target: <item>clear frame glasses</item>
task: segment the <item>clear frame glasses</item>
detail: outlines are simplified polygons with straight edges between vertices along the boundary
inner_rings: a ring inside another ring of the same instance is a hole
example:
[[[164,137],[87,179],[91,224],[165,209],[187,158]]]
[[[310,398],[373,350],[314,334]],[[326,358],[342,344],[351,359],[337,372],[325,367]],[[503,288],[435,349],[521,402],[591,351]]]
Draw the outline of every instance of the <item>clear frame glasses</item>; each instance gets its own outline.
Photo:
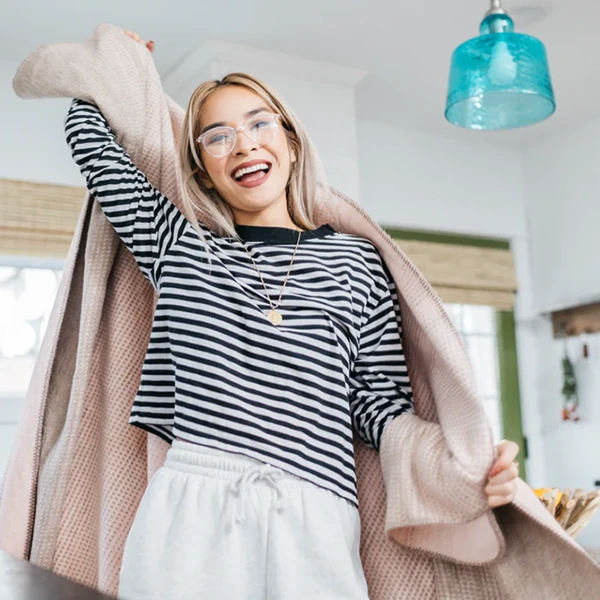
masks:
[[[268,144],[274,139],[278,126],[278,122],[281,118],[281,114],[264,112],[252,117],[242,126],[235,128],[228,126],[221,126],[215,127],[207,131],[198,137],[196,141],[202,144],[207,153],[215,157],[222,157],[232,152],[236,145],[238,132],[242,132],[252,141],[261,146]]]

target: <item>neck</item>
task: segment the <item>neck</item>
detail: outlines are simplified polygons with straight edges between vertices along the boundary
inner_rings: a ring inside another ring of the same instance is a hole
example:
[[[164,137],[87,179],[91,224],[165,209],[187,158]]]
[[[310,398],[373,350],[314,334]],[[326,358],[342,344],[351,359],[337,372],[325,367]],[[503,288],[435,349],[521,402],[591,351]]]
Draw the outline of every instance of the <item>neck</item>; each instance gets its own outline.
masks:
[[[266,227],[279,227],[297,230],[298,231],[302,230],[292,220],[287,209],[287,204],[285,194],[280,201],[260,211],[249,212],[237,209],[233,209],[235,225],[261,226]]]
[[[303,231],[305,230],[297,226],[291,220],[286,222],[274,221],[268,221],[256,219],[258,220],[236,221],[235,226],[249,226],[270,227],[274,227],[291,229],[297,231]]]

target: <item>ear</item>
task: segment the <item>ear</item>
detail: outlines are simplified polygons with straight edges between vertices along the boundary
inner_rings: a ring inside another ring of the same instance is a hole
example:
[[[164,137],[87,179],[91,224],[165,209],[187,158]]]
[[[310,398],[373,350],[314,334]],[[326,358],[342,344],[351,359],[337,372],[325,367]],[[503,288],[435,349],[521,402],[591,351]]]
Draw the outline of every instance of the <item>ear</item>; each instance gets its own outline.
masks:
[[[290,160],[291,164],[295,163],[297,159],[296,154],[292,148],[290,151]]]

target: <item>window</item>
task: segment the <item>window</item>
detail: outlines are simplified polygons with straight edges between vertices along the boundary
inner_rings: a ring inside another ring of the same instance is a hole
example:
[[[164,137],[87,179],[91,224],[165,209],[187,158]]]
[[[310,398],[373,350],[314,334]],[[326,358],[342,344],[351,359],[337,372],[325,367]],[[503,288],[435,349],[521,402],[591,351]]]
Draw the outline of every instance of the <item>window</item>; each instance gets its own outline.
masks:
[[[503,435],[500,393],[498,350],[498,339],[496,311],[493,307],[479,305],[457,304],[447,304],[446,308],[455,325],[462,336],[475,374],[478,391],[492,425],[495,440],[499,441]]]
[[[62,272],[62,261],[45,261],[37,259],[25,260],[13,260],[7,259],[0,261],[0,477],[4,471],[16,433],[16,428],[34,366],[54,302]]]

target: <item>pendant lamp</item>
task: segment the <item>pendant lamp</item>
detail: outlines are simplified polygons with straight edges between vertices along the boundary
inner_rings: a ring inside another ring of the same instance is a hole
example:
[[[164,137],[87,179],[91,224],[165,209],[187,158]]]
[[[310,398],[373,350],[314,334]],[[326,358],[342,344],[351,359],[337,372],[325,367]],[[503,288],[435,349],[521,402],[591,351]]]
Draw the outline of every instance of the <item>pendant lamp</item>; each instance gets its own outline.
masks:
[[[452,57],[445,117],[448,121],[457,126],[479,130],[496,130],[516,128],[533,124],[548,118],[555,111],[555,101],[549,71],[545,47],[541,41],[529,35],[514,32],[514,23],[502,7],[499,0],[492,0],[491,6],[480,25],[480,35],[461,44],[454,52]]]

